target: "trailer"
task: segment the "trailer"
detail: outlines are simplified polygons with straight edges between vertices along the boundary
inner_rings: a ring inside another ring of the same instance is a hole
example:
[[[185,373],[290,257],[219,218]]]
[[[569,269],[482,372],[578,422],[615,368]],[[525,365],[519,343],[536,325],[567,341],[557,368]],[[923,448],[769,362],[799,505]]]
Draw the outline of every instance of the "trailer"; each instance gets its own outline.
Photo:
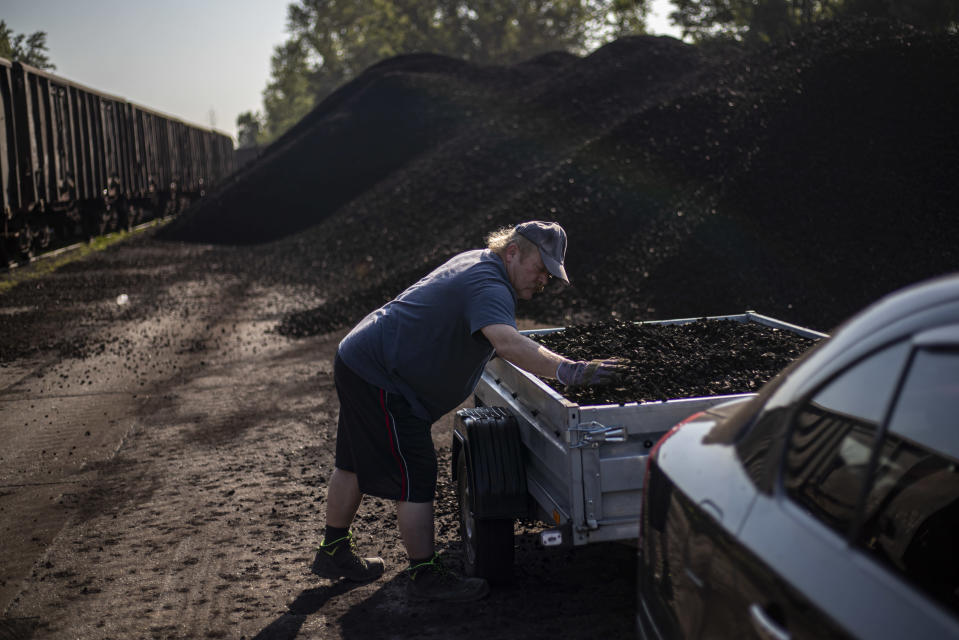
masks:
[[[544,546],[578,546],[598,542],[633,540],[637,538],[646,460],[656,441],[678,422],[695,413],[724,402],[755,395],[751,393],[605,405],[583,406],[566,399],[537,377],[498,357],[490,360],[475,390],[475,408],[460,409],[454,419],[452,450],[452,475],[459,499],[459,515],[466,573],[496,582],[509,581],[514,561],[513,529],[515,520],[532,518],[546,525],[539,538]],[[822,333],[749,311],[742,314],[653,321],[649,324],[681,324],[698,321],[728,320],[757,323],[814,339],[829,337]],[[521,332],[529,336],[565,330],[557,328]]]

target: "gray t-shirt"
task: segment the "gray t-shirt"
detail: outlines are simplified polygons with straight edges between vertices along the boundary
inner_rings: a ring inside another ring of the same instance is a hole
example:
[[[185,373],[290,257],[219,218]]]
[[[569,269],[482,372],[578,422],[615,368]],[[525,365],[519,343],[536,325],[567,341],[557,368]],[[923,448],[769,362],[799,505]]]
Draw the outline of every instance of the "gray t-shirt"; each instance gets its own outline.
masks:
[[[506,324],[515,327],[516,296],[501,258],[487,249],[468,251],[455,256],[404,291],[395,299],[365,317],[339,344],[339,354],[348,367],[368,382],[387,391],[403,395],[418,416],[433,422],[465,400],[473,392],[485,366],[493,353],[493,347],[480,330],[492,324]]]

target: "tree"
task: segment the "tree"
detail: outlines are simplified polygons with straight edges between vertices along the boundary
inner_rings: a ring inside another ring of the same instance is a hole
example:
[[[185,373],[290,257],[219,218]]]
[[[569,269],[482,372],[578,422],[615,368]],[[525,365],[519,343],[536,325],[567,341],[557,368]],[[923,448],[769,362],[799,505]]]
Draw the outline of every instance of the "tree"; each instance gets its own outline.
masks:
[[[257,112],[248,111],[240,114],[237,119],[238,137],[238,148],[243,148],[254,147],[258,145],[261,134],[262,123],[260,114]]]
[[[688,36],[697,41],[711,38],[724,37],[748,41],[769,41],[788,37],[794,30],[830,14],[835,3],[828,0],[673,0],[674,11],[669,15],[673,24],[682,28],[684,37]]]
[[[422,0],[299,0],[288,7],[289,40],[276,48],[272,59],[272,77],[264,93],[266,137],[272,140],[306,114],[317,102],[371,65],[383,59],[405,53],[424,52],[444,54],[482,64],[509,64],[550,51],[561,50],[583,53],[586,44],[644,31],[647,0]]]
[[[596,44],[602,44],[630,34],[641,34],[646,32],[646,19],[650,8],[645,0],[613,0],[609,2],[600,2],[601,6],[594,9],[592,18],[587,29],[590,40]]]
[[[862,15],[899,20],[935,33],[949,32],[956,33],[959,29],[959,3],[954,0],[900,0],[896,2],[890,2],[886,0],[847,0],[841,3],[843,14],[852,15]]]
[[[791,37],[798,29],[818,21],[863,16],[899,20],[933,32],[956,31],[959,24],[959,3],[954,0],[900,0],[894,3],[887,0],[671,0],[675,9],[670,15],[671,22],[682,29],[684,36],[689,36],[698,41],[719,37],[723,37],[750,42],[767,42]]]
[[[264,108],[266,116],[266,138],[272,141],[298,121],[315,105],[317,96],[317,80],[315,70],[309,61],[306,47],[299,39],[291,39],[275,49],[271,62],[271,79],[264,92]]]
[[[6,25],[5,21],[0,20],[0,57],[25,63],[38,68],[48,70],[55,70],[56,66],[51,63],[47,54],[46,33],[42,31],[37,31],[28,36],[21,34],[14,35],[13,30]]]

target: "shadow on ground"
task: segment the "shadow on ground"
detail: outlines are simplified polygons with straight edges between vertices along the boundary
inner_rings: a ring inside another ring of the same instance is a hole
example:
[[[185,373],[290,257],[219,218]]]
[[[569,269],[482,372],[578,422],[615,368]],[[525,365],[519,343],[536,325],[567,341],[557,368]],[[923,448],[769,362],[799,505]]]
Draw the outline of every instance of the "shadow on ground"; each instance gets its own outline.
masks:
[[[297,637],[300,630],[310,615],[317,613],[332,599],[363,585],[363,584],[345,580],[341,580],[333,584],[302,591],[289,606],[287,611],[272,622],[255,636],[253,640],[291,640]]]
[[[354,596],[337,603],[339,597],[361,585],[345,581],[302,591],[282,614],[255,636],[253,640],[293,640],[308,626],[309,616],[322,614],[339,629],[331,630],[330,637],[359,640],[376,637],[388,637],[393,639],[521,637],[527,639],[630,637],[634,629],[636,549],[632,546],[618,543],[604,543],[566,550],[548,550],[536,546],[534,534],[517,535],[517,561],[514,580],[510,585],[494,586],[489,596],[479,602],[442,604],[411,600],[405,595],[406,575],[401,572],[382,582],[369,597],[358,601]],[[446,562],[455,567],[455,559]]]

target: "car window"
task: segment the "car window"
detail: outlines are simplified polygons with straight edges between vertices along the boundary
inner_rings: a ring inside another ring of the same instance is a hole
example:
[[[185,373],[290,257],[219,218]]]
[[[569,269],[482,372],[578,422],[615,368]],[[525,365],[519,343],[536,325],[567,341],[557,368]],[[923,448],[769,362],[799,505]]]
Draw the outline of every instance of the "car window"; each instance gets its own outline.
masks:
[[[959,460],[959,366],[959,349],[922,349],[917,351],[888,425],[890,430],[931,450],[938,451]]]
[[[908,343],[903,342],[886,348],[851,367],[828,383],[796,410],[788,437],[783,475],[783,484],[788,496],[804,507],[814,516],[843,535],[848,533],[864,488],[878,429],[889,406],[909,349]]]
[[[959,351],[921,350],[916,353],[889,421],[865,505],[862,524],[855,543],[869,552],[880,562],[959,615],[959,480],[957,442],[959,407]]]

